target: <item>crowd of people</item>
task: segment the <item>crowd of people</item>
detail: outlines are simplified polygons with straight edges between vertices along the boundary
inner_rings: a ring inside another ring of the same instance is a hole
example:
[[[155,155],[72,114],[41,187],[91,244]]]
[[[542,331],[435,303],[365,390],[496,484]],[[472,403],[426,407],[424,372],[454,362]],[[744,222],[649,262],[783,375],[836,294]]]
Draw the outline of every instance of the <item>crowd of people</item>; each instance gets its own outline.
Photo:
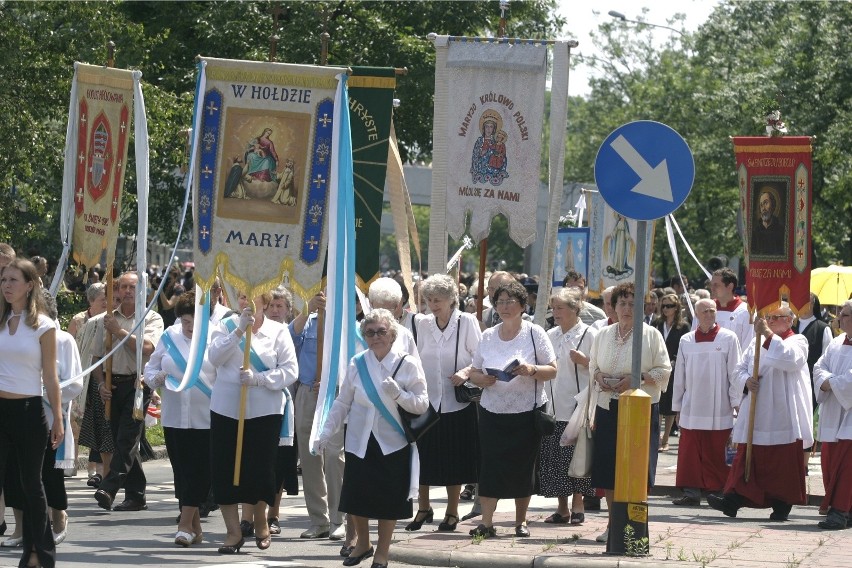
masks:
[[[159,407],[179,508],[174,544],[186,548],[203,541],[203,518],[218,507],[228,529],[218,553],[237,554],[250,538],[263,551],[281,531],[279,507],[283,494],[299,494],[299,469],[310,525],[301,538],[340,540],[342,563],[351,567],[371,558],[373,568],[387,567],[393,531],[398,520],[410,519],[404,530],[417,531],[439,519],[437,531],[454,532],[460,520],[479,518],[470,536],[495,537],[494,515],[499,499],[514,500],[514,536],[531,537],[526,514],[532,494],[556,499],[546,523],[582,525],[587,511],[614,497],[619,398],[631,388],[634,317],[642,317],[640,388],[651,397],[648,486],[654,486],[658,453],[669,451],[669,436],[679,435],[676,506],[699,507],[703,502],[732,518],[743,508],[771,508],[770,520],[786,521],[793,506],[806,503],[805,478],[808,453],[819,442],[826,490],[822,529],[847,528],[852,495],[852,300],[838,307],[835,338],[816,299],[796,317],[786,303],[753,320],[737,290],[737,275],[727,268],[715,271],[704,289],[691,291],[683,275],[645,295],[638,314],[634,286],[627,282],[591,295],[581,274],[570,272],[549,299],[544,328],[533,322],[536,279],[501,271],[490,273],[481,299],[477,288],[440,273],[419,279],[412,299],[397,278],[379,277],[359,302],[358,347],[321,428],[311,442],[319,397],[324,292],[316,293],[299,312],[284,286],[254,298],[239,296],[229,307],[218,279],[211,287],[208,324],[196,325],[198,301],[191,275],[169,268],[157,306],[138,324],[135,313],[137,274],[128,271],[115,278],[114,305],[108,306],[103,282],[92,282],[86,291],[87,309],[71,318],[67,333],[58,329],[56,309],[36,262],[19,258],[8,245],[0,244],[0,486],[15,518],[15,530],[0,546],[22,548],[21,565],[54,567],[56,546],[66,538],[68,521],[63,469],[74,466],[78,442],[91,450],[89,484],[98,507],[114,512],[146,510],[144,410],[151,404]],[[576,446],[562,436],[578,412],[591,424],[595,445],[588,472],[572,477]],[[446,490],[446,509],[437,516],[428,492],[435,485]],[[188,370],[193,334],[200,331],[201,363]],[[429,427],[416,431],[411,416],[429,417]],[[471,312],[470,300],[484,302],[481,319]],[[375,547],[369,531],[370,519],[379,523]],[[460,503],[472,499],[471,511],[461,516]],[[818,406],[820,418],[815,439],[812,418]],[[755,414],[753,436],[748,431],[748,414]],[[139,352],[144,373],[136,374]],[[609,527],[597,540],[608,542]]]

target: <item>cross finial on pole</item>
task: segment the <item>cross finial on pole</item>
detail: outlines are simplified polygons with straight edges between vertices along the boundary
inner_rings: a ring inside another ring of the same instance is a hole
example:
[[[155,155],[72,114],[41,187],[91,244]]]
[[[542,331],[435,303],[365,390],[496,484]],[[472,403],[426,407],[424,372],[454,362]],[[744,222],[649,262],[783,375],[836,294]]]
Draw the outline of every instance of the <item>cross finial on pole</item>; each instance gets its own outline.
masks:
[[[510,0],[500,0],[500,9],[501,13],[498,31],[498,37],[506,37],[506,12],[509,7]]]
[[[108,53],[107,62],[107,67],[113,68],[115,64],[115,52],[116,44],[111,39],[107,44]]]

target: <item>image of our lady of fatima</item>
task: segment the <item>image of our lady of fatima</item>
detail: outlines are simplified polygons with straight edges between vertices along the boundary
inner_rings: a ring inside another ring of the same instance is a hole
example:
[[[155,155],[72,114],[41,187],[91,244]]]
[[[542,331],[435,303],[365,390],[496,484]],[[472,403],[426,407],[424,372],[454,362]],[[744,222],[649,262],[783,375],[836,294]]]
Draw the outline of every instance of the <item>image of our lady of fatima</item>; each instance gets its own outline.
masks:
[[[217,215],[222,217],[293,224],[298,223],[300,209],[303,197],[300,188],[305,187],[305,180],[300,178],[298,164],[307,164],[307,147],[310,135],[310,114],[304,113],[230,108],[226,116],[222,151],[223,161],[230,166],[223,169],[219,185],[220,197],[228,201],[218,201],[225,206],[217,208]]]
[[[750,257],[769,260],[787,260],[788,236],[788,217],[786,207],[789,196],[789,178],[777,177],[766,177],[754,176],[752,180],[752,221],[750,251]]]
[[[475,142],[472,154],[471,165],[472,183],[489,183],[494,186],[499,186],[509,175],[507,171],[508,164],[506,146],[508,135],[503,129],[503,119],[499,112],[493,109],[487,109],[480,115],[479,124],[480,135]]]

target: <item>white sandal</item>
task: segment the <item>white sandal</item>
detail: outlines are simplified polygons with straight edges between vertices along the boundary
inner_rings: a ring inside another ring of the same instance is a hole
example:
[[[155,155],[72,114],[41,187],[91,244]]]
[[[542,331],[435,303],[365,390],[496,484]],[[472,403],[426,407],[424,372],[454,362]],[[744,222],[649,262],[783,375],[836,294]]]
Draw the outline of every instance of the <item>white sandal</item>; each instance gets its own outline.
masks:
[[[183,547],[188,547],[193,544],[196,538],[195,534],[190,532],[178,531],[175,536],[174,543]]]

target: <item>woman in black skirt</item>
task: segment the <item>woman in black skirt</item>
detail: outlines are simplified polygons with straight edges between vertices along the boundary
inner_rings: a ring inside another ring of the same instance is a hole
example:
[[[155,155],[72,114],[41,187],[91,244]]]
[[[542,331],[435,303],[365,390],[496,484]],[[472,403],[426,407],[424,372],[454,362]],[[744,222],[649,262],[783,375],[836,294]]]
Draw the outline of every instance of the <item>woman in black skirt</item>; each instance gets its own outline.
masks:
[[[405,530],[412,531],[420,530],[424,522],[431,522],[433,515],[429,495],[429,486],[446,486],[447,506],[443,521],[438,526],[438,531],[454,531],[458,522],[458,506],[462,483],[477,483],[479,455],[476,404],[457,402],[454,387],[467,381],[467,370],[478,347],[482,334],[477,320],[471,315],[458,310],[458,287],[454,279],[446,275],[432,275],[422,283],[421,291],[432,314],[417,321],[417,346],[426,377],[430,404],[441,413],[441,420],[417,441],[421,464],[419,484],[418,513]]]
[[[671,365],[671,377],[674,377],[674,369],[681,337],[690,331],[690,325],[683,319],[680,301],[677,294],[666,294],[661,299],[661,316],[652,324],[663,336]],[[669,449],[668,443],[670,434],[676,419],[676,413],[672,409],[672,399],[673,387],[670,381],[667,389],[660,395],[659,412],[663,419],[663,423],[659,451],[664,452]]]
[[[194,291],[179,296],[174,309],[176,323],[166,329],[145,367],[144,374],[145,383],[152,389],[160,389],[162,401],[162,412],[161,419],[167,448],[174,475],[174,488],[181,514],[174,540],[175,544],[185,547],[202,542],[202,531],[199,508],[207,499],[210,488],[210,408],[211,386],[215,383],[216,371],[212,364],[205,359],[195,383],[182,391],[175,391],[186,370],[193,332],[196,298]]]
[[[255,299],[256,313],[248,306],[240,315],[225,319],[213,333],[208,352],[209,361],[217,368],[217,376],[211,398],[210,447],[212,482],[215,498],[221,509],[227,530],[226,542],[218,549],[221,554],[234,554],[244,544],[237,503],[254,504],[255,540],[258,548],[265,551],[271,544],[267,516],[267,505],[273,502],[277,491],[274,468],[285,403],[284,389],[297,380],[298,368],[294,346],[288,328],[263,316],[271,298],[267,293]],[[245,387],[247,396],[239,486],[233,484],[241,393]],[[244,356],[243,337],[251,326],[251,369],[242,370]]]
[[[496,310],[501,319],[501,323],[485,331],[473,361],[469,380],[484,389],[480,403],[479,430],[481,458],[479,488],[482,510],[482,523],[469,533],[473,536],[488,537],[497,535],[493,525],[493,515],[500,498],[511,498],[515,500],[515,535],[521,537],[531,536],[526,524],[526,514],[535,483],[535,469],[542,437],[535,426],[535,412],[548,401],[543,383],[556,377],[556,357],[550,340],[543,328],[521,319],[526,307],[527,291],[519,282],[510,282],[499,287],[494,294]],[[518,362],[505,381],[494,376],[514,361]]]
[[[394,526],[397,520],[412,517],[411,497],[415,491],[419,474],[411,468],[411,452],[417,451],[416,446],[409,446],[403,433],[397,406],[417,415],[425,412],[429,402],[425,377],[419,361],[392,348],[396,335],[396,320],[390,311],[376,308],[361,321],[360,329],[369,349],[354,357],[314,449],[320,452],[348,418],[345,440],[346,457],[343,483],[339,509],[353,518],[357,535],[357,545],[343,562],[344,566],[353,566],[376,554],[371,568],[386,568]],[[370,519],[378,519],[378,542],[375,550],[371,544],[368,524]]]

